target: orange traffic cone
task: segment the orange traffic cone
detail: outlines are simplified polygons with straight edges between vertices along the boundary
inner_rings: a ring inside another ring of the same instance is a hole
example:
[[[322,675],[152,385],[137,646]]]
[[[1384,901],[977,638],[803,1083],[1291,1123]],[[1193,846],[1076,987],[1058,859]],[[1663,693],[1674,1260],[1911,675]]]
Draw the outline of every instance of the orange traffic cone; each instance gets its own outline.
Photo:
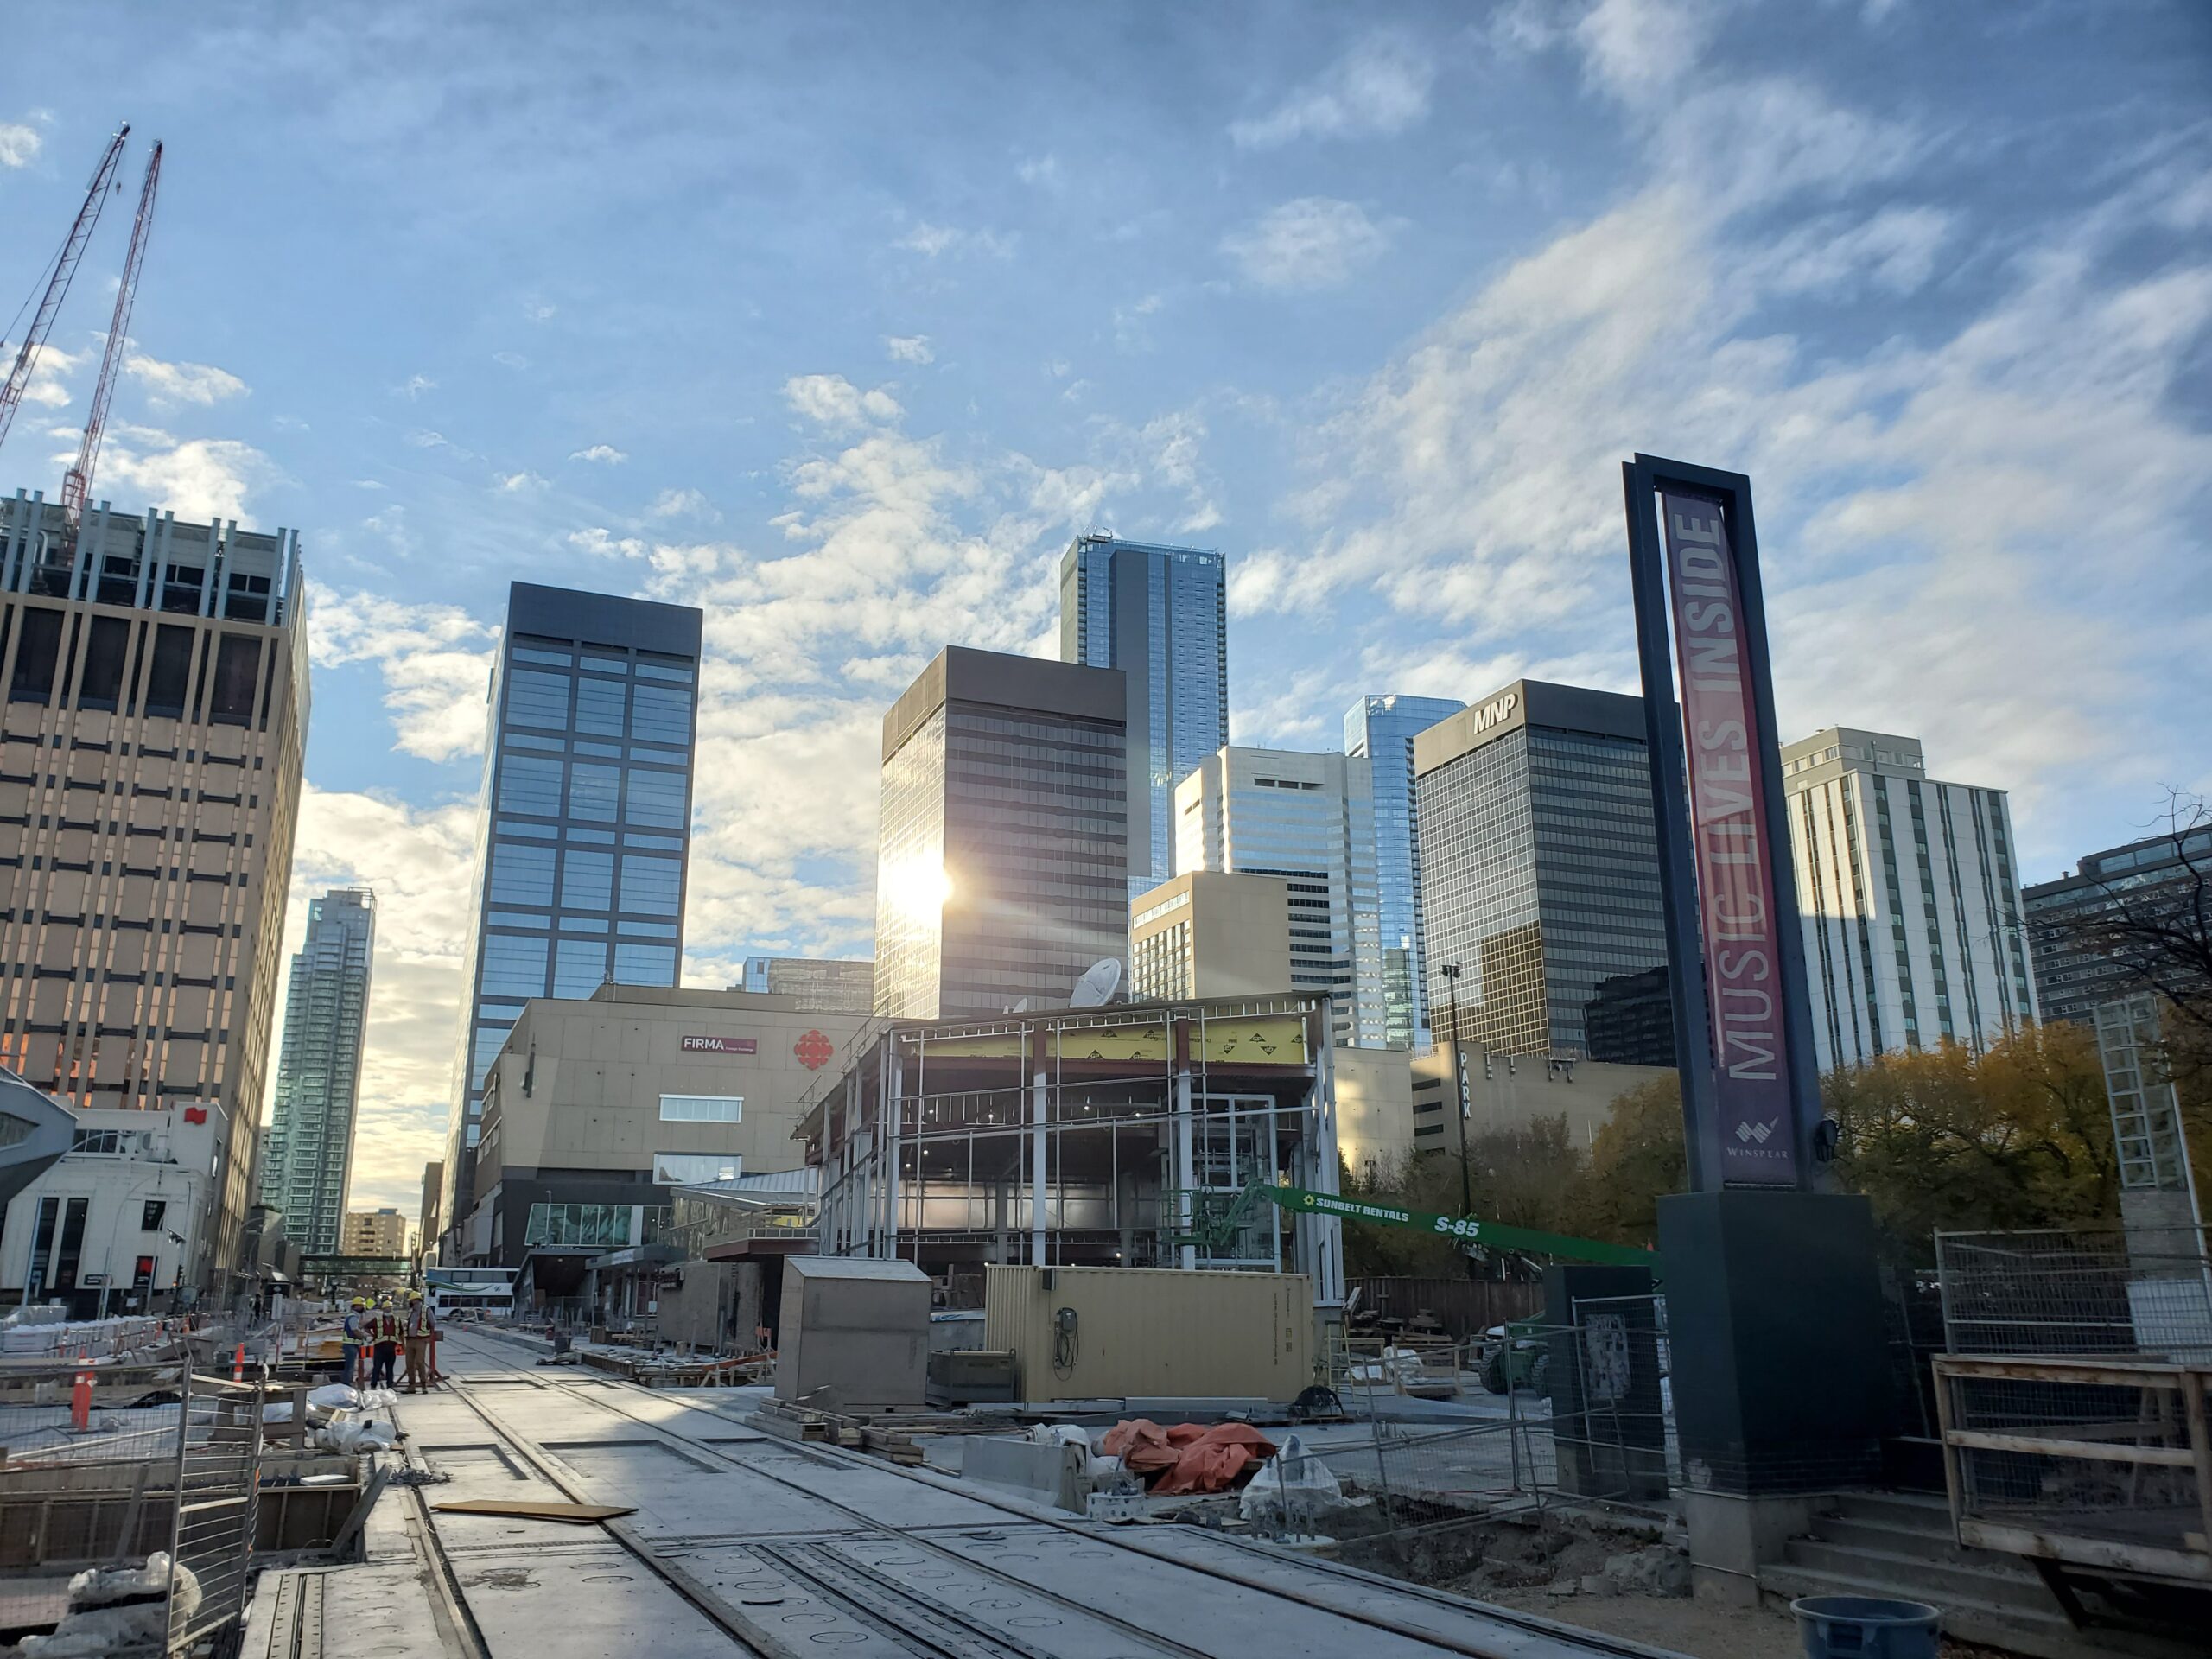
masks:
[[[72,1392],[71,1410],[73,1428],[81,1433],[89,1429],[89,1413],[93,1390],[93,1376],[90,1368],[80,1368],[76,1374]]]
[[[238,1344],[234,1356],[233,1372],[232,1380],[235,1382],[241,1382],[244,1379],[245,1351],[244,1343]]]

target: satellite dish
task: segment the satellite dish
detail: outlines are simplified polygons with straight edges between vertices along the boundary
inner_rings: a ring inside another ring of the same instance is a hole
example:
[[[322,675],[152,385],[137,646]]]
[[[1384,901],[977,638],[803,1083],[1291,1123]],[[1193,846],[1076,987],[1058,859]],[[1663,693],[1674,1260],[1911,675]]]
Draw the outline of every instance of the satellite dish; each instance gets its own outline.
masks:
[[[1016,1000],[1005,1007],[1003,1013],[1007,1015],[1015,1015],[1024,1014],[1028,1011],[1030,999],[1024,997]]]
[[[1111,1001],[1121,986],[1122,966],[1119,959],[1105,958],[1093,964],[1077,981],[1071,995],[1069,1006],[1074,1008],[1103,1007]]]

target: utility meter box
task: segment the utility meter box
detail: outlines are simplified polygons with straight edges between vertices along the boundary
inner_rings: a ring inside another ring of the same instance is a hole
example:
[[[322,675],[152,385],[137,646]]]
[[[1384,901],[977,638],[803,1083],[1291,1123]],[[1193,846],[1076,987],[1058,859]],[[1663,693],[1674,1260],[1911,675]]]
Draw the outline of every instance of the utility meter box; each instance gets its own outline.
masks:
[[[931,1286],[928,1276],[910,1261],[794,1255],[785,1262],[775,1397],[799,1407],[841,1412],[920,1408],[925,1403]]]

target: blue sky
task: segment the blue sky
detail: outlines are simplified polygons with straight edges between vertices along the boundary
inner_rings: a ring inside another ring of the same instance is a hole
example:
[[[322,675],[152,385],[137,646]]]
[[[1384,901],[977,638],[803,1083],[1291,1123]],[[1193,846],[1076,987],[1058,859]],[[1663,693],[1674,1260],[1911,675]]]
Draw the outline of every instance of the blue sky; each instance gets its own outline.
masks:
[[[159,8],[18,0],[0,86],[0,293],[29,289],[116,121],[167,143],[162,200],[99,493],[302,531],[314,587],[315,707],[291,927],[322,886],[365,880],[380,890],[381,936],[355,1198],[409,1206],[445,1116],[486,658],[513,577],[701,603],[709,639],[687,979],[725,984],[748,949],[867,951],[880,713],[942,644],[1047,650],[1058,550],[1089,526],[1219,547],[1230,557],[1232,728],[1238,741],[1332,747],[1353,696],[1383,690],[1475,697],[1522,673],[1633,689],[1618,462],[1637,448],[1749,471],[1758,493],[1784,739],[1838,721],[1923,735],[1934,775],[2009,789],[2030,877],[2156,825],[2164,785],[2212,786],[2212,13],[2186,0],[1986,4],[1612,0],[1490,5],[503,4]],[[5,484],[57,490],[90,381],[143,144],[3,455]]]

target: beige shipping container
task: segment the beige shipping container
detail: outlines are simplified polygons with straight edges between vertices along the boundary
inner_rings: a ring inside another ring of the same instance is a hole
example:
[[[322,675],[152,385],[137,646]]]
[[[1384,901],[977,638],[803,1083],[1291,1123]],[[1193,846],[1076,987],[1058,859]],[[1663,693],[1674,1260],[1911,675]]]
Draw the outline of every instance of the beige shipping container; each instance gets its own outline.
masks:
[[[1306,1275],[1140,1268],[992,1267],[987,1268],[985,1348],[1014,1352],[1017,1397],[1030,1402],[1097,1398],[1230,1396],[1288,1402],[1313,1382],[1314,1327],[1312,1282]]]

